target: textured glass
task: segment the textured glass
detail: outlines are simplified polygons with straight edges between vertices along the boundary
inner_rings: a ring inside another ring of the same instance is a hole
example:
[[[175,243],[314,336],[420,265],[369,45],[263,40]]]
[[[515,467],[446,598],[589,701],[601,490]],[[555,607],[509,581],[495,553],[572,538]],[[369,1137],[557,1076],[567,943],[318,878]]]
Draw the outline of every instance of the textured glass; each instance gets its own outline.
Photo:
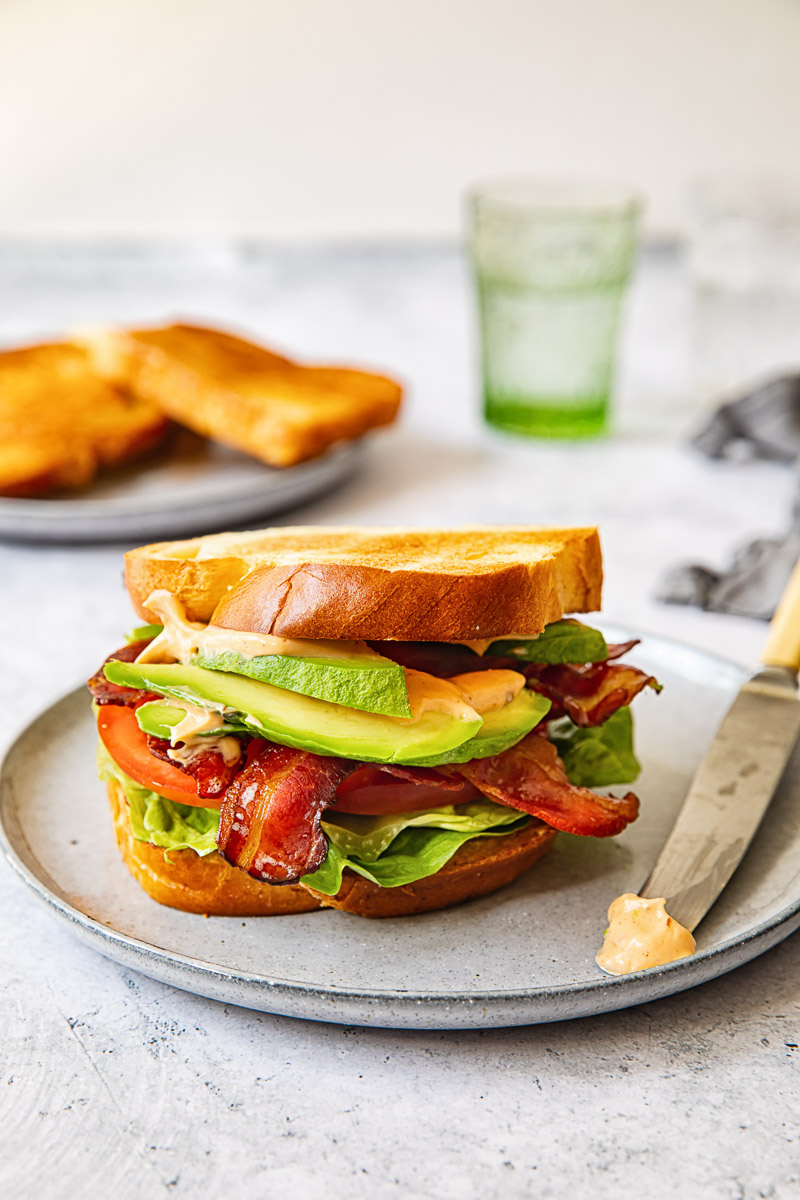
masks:
[[[593,436],[606,430],[621,306],[635,254],[640,206],[635,194],[622,187],[521,181],[478,188],[471,197],[471,242],[480,311],[485,414],[489,423],[507,431],[530,436]]]

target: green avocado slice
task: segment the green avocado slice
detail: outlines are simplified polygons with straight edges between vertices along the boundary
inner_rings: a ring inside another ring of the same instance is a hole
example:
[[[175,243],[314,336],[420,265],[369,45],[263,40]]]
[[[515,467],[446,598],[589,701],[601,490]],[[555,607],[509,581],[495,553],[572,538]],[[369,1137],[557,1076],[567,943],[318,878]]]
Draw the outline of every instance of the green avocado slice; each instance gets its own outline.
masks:
[[[282,688],[352,709],[410,718],[411,710],[403,668],[386,658],[370,655],[356,655],[333,658],[272,655],[249,658],[234,651],[224,651],[216,653],[199,653],[193,657],[192,664],[203,668],[245,676]]]
[[[483,723],[479,731],[467,741],[449,751],[427,757],[413,760],[413,765],[433,766],[466,762],[478,758],[489,757],[501,753],[521,740],[545,717],[551,706],[550,700],[533,691],[523,690],[508,704],[501,709],[483,714]]]
[[[364,712],[303,695],[245,677],[192,665],[126,663],[112,660],[104,668],[107,680],[124,686],[143,689],[222,712],[233,724],[240,724],[253,734],[283,744],[325,755],[353,758],[365,761],[408,763],[426,756],[446,754],[473,737],[484,723],[477,715],[473,719],[457,718],[445,712],[429,711],[413,722],[390,716]]]

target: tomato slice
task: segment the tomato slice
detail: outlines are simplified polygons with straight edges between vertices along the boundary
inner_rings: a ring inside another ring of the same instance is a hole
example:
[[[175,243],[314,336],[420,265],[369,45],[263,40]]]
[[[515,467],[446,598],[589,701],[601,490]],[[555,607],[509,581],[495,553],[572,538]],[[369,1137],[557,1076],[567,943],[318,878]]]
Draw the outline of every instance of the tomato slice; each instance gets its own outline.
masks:
[[[436,786],[400,779],[371,766],[362,766],[344,780],[337,789],[336,812],[363,815],[381,816],[455,804],[461,804],[477,798],[480,794],[477,789],[465,781],[459,789],[446,790]]]
[[[199,807],[220,808],[221,798],[214,799],[199,797],[196,780],[176,767],[153,756],[148,749],[146,735],[139,727],[133,710],[119,705],[107,705],[99,707],[97,721],[99,735],[108,753],[122,770],[139,785],[179,803]]]
[[[153,756],[147,746],[147,737],[139,727],[133,710],[119,705],[106,705],[99,708],[97,717],[98,733],[108,753],[125,773],[138,784],[178,803],[200,807],[219,808],[223,799],[202,798],[198,794],[196,780],[176,767]],[[364,765],[347,777],[337,788],[336,812],[380,816],[468,802],[481,794],[467,781],[458,789],[443,789],[432,785],[400,779],[369,765]]]

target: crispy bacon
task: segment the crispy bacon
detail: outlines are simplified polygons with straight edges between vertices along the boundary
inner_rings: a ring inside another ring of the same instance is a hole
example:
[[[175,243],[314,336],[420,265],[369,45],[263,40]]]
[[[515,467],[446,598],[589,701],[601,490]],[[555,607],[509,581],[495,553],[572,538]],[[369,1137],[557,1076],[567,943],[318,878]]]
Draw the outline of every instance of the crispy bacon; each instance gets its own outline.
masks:
[[[461,788],[462,781],[444,775],[436,769],[423,767],[398,764],[374,764],[380,771],[409,782],[440,787],[445,790],[457,790]]]
[[[153,756],[169,763],[194,778],[197,782],[198,795],[203,798],[217,799],[224,794],[244,765],[244,748],[239,739],[235,739],[240,747],[239,757],[229,762],[220,751],[213,746],[198,748],[186,762],[170,757],[169,752],[173,748],[168,741],[148,734],[147,739],[148,749]],[[183,746],[183,742],[178,742],[177,746]]]
[[[113,683],[106,679],[103,669],[106,663],[113,661],[133,662],[141,651],[148,645],[152,639],[146,639],[130,643],[109,655],[97,671],[86,683],[97,705],[120,705],[135,708],[146,702],[159,699],[158,695],[142,690],[129,688]]]
[[[519,659],[486,655],[480,656],[468,647],[456,644],[430,642],[374,641],[367,644],[378,653],[402,666],[443,678],[474,671],[492,669],[520,669]]]
[[[555,747],[546,737],[534,732],[526,736],[520,743],[499,755],[445,768],[449,772],[457,772],[490,798],[538,818],[558,830],[585,836],[604,837],[616,835],[638,816],[639,800],[632,792],[619,799],[598,794],[587,788],[574,786],[569,781]]]
[[[547,717],[548,721],[566,713],[579,727],[600,725],[623,706],[628,705],[643,688],[649,685],[659,690],[656,679],[642,671],[624,664],[603,662],[579,667],[563,665],[545,667],[529,664],[524,671],[530,687],[553,701],[553,707]]]
[[[217,843],[220,851],[228,862],[245,870],[254,878],[273,884],[288,884],[317,869],[327,857],[328,843],[320,827],[321,814],[336,800],[336,786],[356,765],[348,760],[325,757],[255,739],[249,745],[246,765],[227,790],[222,803]]]
[[[607,643],[608,657],[609,661],[618,659],[626,654],[633,648],[640,643],[640,639],[636,638],[623,643]]]
[[[502,669],[526,670],[534,667],[540,671],[544,669],[543,664],[526,664],[516,657],[485,655],[481,656],[466,646],[456,644],[440,643],[376,641],[367,643],[372,649],[402,666],[418,670],[443,678],[479,670]],[[608,643],[608,661],[620,658],[639,643],[639,639],[633,639],[625,643]]]

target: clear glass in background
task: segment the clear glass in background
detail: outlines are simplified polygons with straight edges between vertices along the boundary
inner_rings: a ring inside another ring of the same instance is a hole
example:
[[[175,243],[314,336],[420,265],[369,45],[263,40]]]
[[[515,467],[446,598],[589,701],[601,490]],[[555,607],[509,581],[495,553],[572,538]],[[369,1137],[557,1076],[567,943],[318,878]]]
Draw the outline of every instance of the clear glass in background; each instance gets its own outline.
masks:
[[[690,232],[689,259],[693,298],[693,354],[696,397],[702,407],[712,406],[731,393],[775,375],[800,368],[800,182],[761,176],[718,176],[697,180],[690,195]]]
[[[469,196],[470,242],[480,310],[485,417],[496,428],[527,436],[576,438],[600,435],[607,429],[622,303],[635,257],[641,202],[634,190],[617,184],[539,179],[519,179],[478,185]]]

